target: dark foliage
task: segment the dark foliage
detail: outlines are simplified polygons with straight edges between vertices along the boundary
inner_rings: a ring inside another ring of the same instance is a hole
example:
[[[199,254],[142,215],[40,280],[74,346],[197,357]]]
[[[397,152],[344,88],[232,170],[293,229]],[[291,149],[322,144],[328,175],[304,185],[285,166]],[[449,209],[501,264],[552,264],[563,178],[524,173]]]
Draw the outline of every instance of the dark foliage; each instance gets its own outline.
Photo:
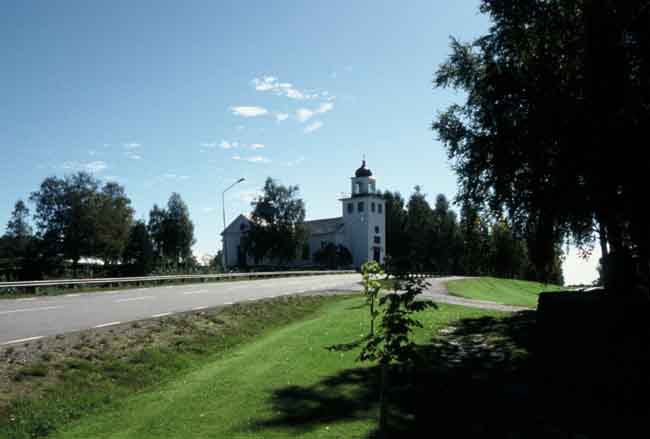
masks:
[[[284,186],[269,177],[266,181],[261,195],[251,203],[253,210],[251,217],[251,228],[247,234],[244,245],[246,253],[254,257],[256,263],[269,260],[275,263],[284,264],[294,259],[307,239],[306,230],[304,226],[305,210],[303,199],[298,198],[299,186]]]
[[[645,437],[648,433],[647,421],[648,411],[647,404],[643,405],[643,412],[611,411],[608,406],[614,401],[591,400],[588,395],[574,394],[568,377],[559,375],[560,380],[552,387],[541,380],[536,359],[535,312],[525,312],[498,319],[488,317],[462,320],[454,323],[454,331],[449,335],[432,335],[431,342],[415,348],[417,359],[413,367],[395,367],[391,374],[391,384],[386,396],[389,414],[383,434],[375,430],[368,438],[430,437],[435,436],[471,438],[500,437],[554,438],[569,437],[609,438],[614,437]],[[348,369],[324,378],[314,385],[305,387],[292,385],[276,390],[271,397],[274,415],[269,419],[261,419],[256,422],[261,428],[278,427],[289,429],[296,434],[322,429],[330,423],[370,419],[377,413],[381,383],[380,366]],[[358,342],[329,348],[335,350],[356,349]],[[593,386],[605,388],[607,378],[602,376]]]
[[[431,272],[461,275],[488,275],[537,281],[550,279],[555,284],[563,284],[561,265],[562,251],[557,244],[552,253],[547,255],[552,260],[544,262],[548,272],[540,273],[530,255],[530,248],[535,245],[535,235],[517,235],[511,220],[502,217],[494,220],[480,208],[468,203],[461,204],[461,219],[450,208],[447,198],[441,194],[437,195],[434,209],[430,205],[420,187],[416,186],[406,206],[399,193],[385,192],[386,208],[386,247],[387,255],[386,266],[388,272]]]
[[[347,247],[340,245],[336,245],[330,242],[326,244],[323,248],[317,250],[313,256],[313,261],[319,265],[330,269],[345,268],[352,266],[352,256]]]
[[[650,122],[650,2],[646,0],[619,2],[608,0],[596,2],[580,0],[524,1],[483,0],[480,11],[489,15],[493,24],[487,34],[468,44],[452,40],[452,54],[436,73],[434,85],[464,90],[468,97],[463,105],[452,105],[437,117],[432,125],[445,145],[459,177],[461,200],[476,205],[486,204],[498,215],[506,209],[515,229],[525,231],[530,238],[529,253],[538,276],[549,276],[558,242],[570,236],[579,244],[587,246],[593,241],[594,230],[598,230],[601,238],[606,285],[630,291],[636,283],[648,284],[650,228],[645,209],[645,180],[650,168],[645,149],[639,144]]]

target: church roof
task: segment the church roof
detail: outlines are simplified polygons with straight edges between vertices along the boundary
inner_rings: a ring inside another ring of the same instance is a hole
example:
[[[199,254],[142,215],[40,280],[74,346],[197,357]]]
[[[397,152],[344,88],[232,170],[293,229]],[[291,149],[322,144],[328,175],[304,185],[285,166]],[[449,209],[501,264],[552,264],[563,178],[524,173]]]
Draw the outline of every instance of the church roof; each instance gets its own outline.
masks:
[[[372,173],[370,169],[366,168],[366,163],[363,159],[361,167],[357,169],[355,173],[355,177],[368,177],[372,176]]]
[[[308,228],[311,235],[329,234],[330,233],[336,232],[343,223],[343,217],[337,217],[335,218],[322,219],[307,221],[304,222],[305,226]]]
[[[250,220],[247,216],[243,214],[239,214],[226,228],[225,230],[220,233],[220,235],[224,235],[224,233],[240,233],[249,228]],[[242,228],[242,224],[245,226]]]

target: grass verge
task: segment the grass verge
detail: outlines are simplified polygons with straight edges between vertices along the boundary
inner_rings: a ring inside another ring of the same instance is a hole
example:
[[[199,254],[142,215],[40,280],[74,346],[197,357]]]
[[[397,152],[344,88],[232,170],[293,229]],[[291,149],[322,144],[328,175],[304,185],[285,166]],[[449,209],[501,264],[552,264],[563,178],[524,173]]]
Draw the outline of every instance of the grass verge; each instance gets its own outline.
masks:
[[[377,410],[376,374],[368,364],[356,363],[360,342],[368,331],[367,309],[362,298],[331,297],[327,298],[294,298],[236,307],[232,320],[226,318],[227,308],[213,317],[231,322],[216,325],[232,329],[208,330],[198,324],[167,346],[146,348],[135,354],[100,356],[91,360],[77,358],[62,369],[64,375],[50,384],[41,398],[27,397],[11,403],[5,424],[5,435],[11,439],[42,436],[55,431],[58,438],[194,438],[217,437],[242,438],[284,438],[367,437],[375,429]],[[441,328],[463,318],[501,317],[505,314],[452,306],[442,306],[437,310],[429,310],[419,316],[425,327],[416,333],[417,340],[424,345]],[[36,376],[29,380],[36,382],[45,378]]]
[[[128,396],[160,385],[220,358],[238,346],[291,322],[305,318],[323,305],[340,298],[297,296],[266,300],[130,323],[109,328],[87,330],[78,333],[48,338],[25,344],[0,348],[0,438],[16,439],[46,437],[73,420],[115,403]]]
[[[466,298],[472,299],[489,301],[503,304],[536,308],[539,293],[546,291],[560,290],[564,288],[556,285],[525,281],[508,279],[503,279],[488,277],[475,278],[449,281],[446,285],[450,294]]]
[[[199,438],[212,437],[245,438],[286,438],[365,437],[375,429],[377,392],[369,385],[374,375],[368,367],[355,361],[359,351],[358,341],[367,333],[367,311],[362,298],[351,298],[328,304],[313,318],[289,325],[240,348],[228,355],[157,389],[128,398],[112,410],[84,419],[61,432],[61,438]],[[416,334],[420,342],[425,343],[433,332],[459,318],[485,316],[485,312],[456,307],[442,307],[437,311],[430,311],[419,315],[426,328]]]

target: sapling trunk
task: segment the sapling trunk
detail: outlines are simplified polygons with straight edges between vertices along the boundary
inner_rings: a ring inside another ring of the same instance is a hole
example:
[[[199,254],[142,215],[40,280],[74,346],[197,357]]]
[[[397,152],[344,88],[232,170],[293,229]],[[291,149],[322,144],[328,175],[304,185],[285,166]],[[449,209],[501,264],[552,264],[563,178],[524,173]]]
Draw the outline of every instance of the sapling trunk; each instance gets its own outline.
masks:
[[[389,434],[387,430],[388,405],[388,401],[387,394],[389,382],[389,364],[385,362],[381,362],[381,369],[380,391],[379,400],[380,407],[379,418],[379,432],[381,438],[388,438]]]

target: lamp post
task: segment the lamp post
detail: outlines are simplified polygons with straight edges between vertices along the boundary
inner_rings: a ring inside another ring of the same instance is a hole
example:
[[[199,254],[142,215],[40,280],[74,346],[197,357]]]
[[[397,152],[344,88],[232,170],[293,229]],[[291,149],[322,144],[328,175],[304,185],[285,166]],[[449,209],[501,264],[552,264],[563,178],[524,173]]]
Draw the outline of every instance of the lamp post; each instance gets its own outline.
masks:
[[[226,226],[225,203],[225,193],[230,189],[236,185],[244,181],[246,178],[240,178],[228,187],[222,192],[222,207],[223,221],[222,244],[222,266],[223,272],[226,272],[226,263],[227,259],[226,254],[226,238],[225,234]]]

